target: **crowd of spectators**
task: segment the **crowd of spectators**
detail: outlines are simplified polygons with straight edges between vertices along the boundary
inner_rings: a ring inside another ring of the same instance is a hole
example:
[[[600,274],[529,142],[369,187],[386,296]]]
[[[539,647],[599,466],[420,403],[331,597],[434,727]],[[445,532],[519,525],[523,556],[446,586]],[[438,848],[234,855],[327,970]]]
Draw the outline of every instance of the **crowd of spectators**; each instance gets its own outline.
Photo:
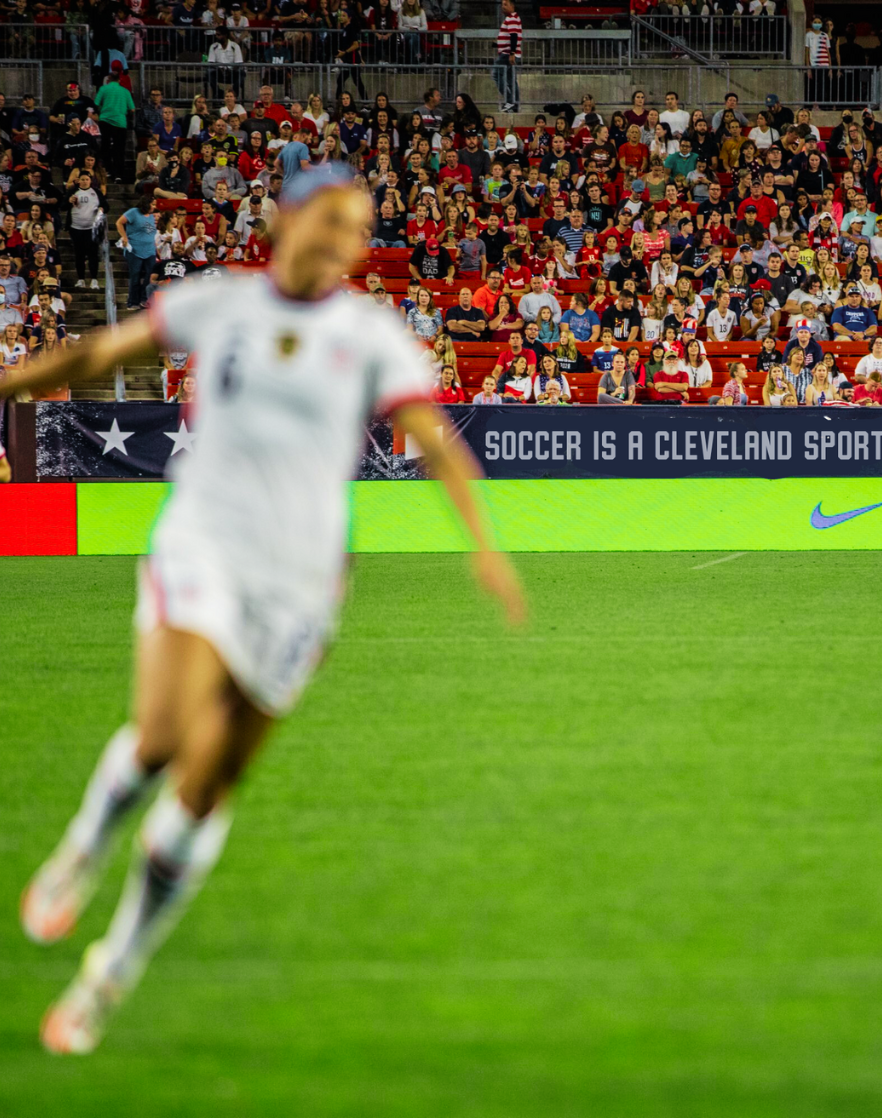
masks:
[[[551,358],[560,404],[571,400],[567,376],[591,369],[602,374],[601,404],[678,403],[712,380],[705,342],[763,341],[756,367],[769,375],[765,402],[789,404],[790,393],[777,391],[775,376],[791,385],[797,403],[850,399],[856,382],[837,372],[821,394],[809,390],[828,338],[872,343],[878,328],[882,234],[876,227],[882,180],[882,126],[868,109],[846,112],[825,141],[807,109],[790,110],[770,93],[764,109],[748,120],[733,92],[714,114],[685,108],[674,90],[656,108],[636,89],[627,108],[604,117],[588,95],[577,109],[552,118],[538,113],[530,129],[507,129],[461,93],[447,111],[434,87],[413,110],[396,108],[382,92],[367,106],[345,92],[329,107],[313,94],[301,102],[278,102],[270,85],[246,108],[231,86],[215,101],[197,95],[187,113],[177,113],[154,88],[135,120],[141,136],[135,183],[140,199],[117,223],[130,271],[129,307],[144,306],[154,290],[194,273],[217,277],[232,262],[263,263],[270,257],[276,203],[284,181],[325,160],[346,160],[375,203],[376,221],[365,237],[372,250],[405,249],[411,285],[397,309],[422,341],[495,342],[508,357],[497,364],[495,391],[480,397],[547,402],[543,358]],[[739,404],[746,399],[735,367],[719,402]],[[367,296],[380,304],[395,302],[379,277],[372,277]],[[636,361],[626,350],[634,342],[657,343],[649,360]],[[440,399],[461,393],[452,344],[454,385],[439,384]],[[454,306],[437,306],[444,291],[458,295]]]
[[[102,159],[102,135],[96,101],[83,93],[76,81],[69,82],[64,93],[45,113],[31,93],[25,94],[17,106],[7,104],[5,96],[0,94],[0,335],[0,374],[27,361],[31,355],[66,346],[79,336],[68,331],[68,313],[77,295],[63,288],[59,234],[69,233],[76,276],[74,288],[100,289],[98,240],[109,207],[105,194],[107,178]]]

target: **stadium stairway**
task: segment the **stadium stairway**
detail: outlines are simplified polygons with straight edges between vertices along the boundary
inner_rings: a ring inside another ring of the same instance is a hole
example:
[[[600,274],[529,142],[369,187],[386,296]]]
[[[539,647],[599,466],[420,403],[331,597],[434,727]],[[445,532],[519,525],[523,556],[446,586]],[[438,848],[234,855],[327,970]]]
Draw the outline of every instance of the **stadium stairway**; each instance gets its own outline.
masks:
[[[75,296],[68,314],[68,328],[71,333],[83,335],[106,324],[105,277],[102,269],[100,291],[77,289],[72,245],[67,231],[58,231],[57,240],[62,260],[62,287]],[[130,313],[126,311],[128,283],[127,270],[120,252],[114,246],[117,239],[115,224],[121,213],[134,204],[135,196],[131,185],[108,184],[107,195],[110,210],[108,234],[111,246],[111,259],[116,292],[117,319],[121,321]],[[158,400],[162,398],[161,378],[162,366],[125,366],[126,398],[132,400]],[[111,400],[115,399],[114,378],[109,376],[100,380],[72,386],[71,399]]]

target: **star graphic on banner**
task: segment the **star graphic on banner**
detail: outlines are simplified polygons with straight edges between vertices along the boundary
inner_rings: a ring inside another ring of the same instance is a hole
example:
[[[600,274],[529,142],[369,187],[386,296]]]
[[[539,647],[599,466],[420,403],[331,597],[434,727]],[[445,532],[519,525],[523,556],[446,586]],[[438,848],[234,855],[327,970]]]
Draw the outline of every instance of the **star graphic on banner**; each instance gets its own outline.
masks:
[[[179,428],[177,432],[164,432],[164,434],[175,443],[170,456],[174,456],[179,450],[193,451],[193,442],[196,436],[194,432],[188,431],[185,420],[182,420]]]
[[[111,427],[109,431],[96,431],[95,433],[105,440],[105,445],[101,455],[106,455],[112,450],[119,450],[122,454],[127,456],[128,454],[124,441],[135,433],[131,431],[121,431],[116,418],[114,418]]]

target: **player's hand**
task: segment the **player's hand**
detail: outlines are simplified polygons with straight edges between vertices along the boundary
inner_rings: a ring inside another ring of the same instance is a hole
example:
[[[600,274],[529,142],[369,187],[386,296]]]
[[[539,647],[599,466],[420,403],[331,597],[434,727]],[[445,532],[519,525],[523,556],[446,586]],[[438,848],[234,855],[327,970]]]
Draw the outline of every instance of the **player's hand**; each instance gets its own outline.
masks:
[[[497,598],[503,607],[508,624],[512,626],[521,626],[526,622],[527,616],[526,601],[519,578],[508,556],[503,552],[480,551],[472,554],[472,561],[474,576],[485,592]]]

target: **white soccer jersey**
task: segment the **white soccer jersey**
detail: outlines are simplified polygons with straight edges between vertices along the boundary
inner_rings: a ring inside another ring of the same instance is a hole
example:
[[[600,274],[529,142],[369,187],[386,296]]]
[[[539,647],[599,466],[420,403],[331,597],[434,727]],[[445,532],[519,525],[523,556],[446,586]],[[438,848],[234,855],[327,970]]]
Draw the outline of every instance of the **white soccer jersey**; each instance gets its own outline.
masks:
[[[300,621],[312,629],[323,626],[336,602],[344,558],[348,519],[347,485],[357,463],[368,417],[413,399],[427,400],[428,385],[417,347],[392,313],[341,290],[318,302],[298,302],[279,294],[268,275],[223,278],[210,285],[186,281],[155,300],[153,311],[157,341],[167,349],[194,352],[199,366],[193,452],[184,427],[170,463],[176,485],[154,531],[152,573],[159,617],[210,637],[250,692],[269,710],[284,707],[290,690],[284,649],[271,664],[255,635],[258,627],[272,629],[294,658]]]

